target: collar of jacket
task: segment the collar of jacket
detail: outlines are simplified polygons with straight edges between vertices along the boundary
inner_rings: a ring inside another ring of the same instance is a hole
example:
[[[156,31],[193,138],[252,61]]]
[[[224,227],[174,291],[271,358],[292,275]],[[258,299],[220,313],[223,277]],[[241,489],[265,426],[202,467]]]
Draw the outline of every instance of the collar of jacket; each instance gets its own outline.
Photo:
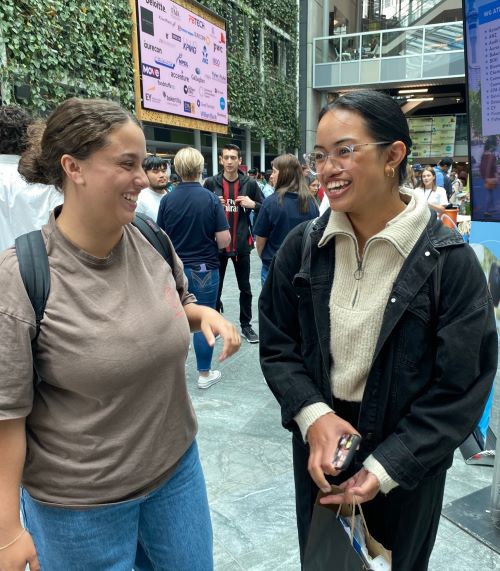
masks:
[[[459,233],[444,226],[433,211],[427,226],[412,251],[405,261],[392,289],[386,308],[373,359],[375,361],[381,349],[411,301],[431,275],[443,248],[464,246],[464,241]],[[322,236],[330,214],[329,210],[316,220],[311,231],[311,251],[310,258],[302,258],[307,261],[307,267],[301,267],[297,275],[309,282],[311,289],[312,303],[324,370],[327,379],[330,374],[330,313],[327,309],[334,277],[335,259],[335,238],[322,248],[317,247]]]

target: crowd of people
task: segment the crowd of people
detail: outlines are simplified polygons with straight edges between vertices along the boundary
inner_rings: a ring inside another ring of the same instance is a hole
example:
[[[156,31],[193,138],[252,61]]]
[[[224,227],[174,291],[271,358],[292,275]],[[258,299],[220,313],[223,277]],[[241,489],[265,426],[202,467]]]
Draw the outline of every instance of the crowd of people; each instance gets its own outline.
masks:
[[[320,112],[315,148],[304,155],[304,165],[292,154],[278,155],[267,172],[243,171],[240,147],[229,143],[219,151],[220,172],[205,179],[202,153],[189,146],[178,151],[172,165],[161,157],[147,155],[144,134],[134,117],[114,102],[71,98],[57,107],[44,123],[31,124],[25,139],[13,110],[4,109],[12,124],[0,125],[19,144],[3,150],[22,177],[25,191],[56,192],[59,200],[39,206],[49,216],[41,231],[49,268],[50,289],[42,319],[35,312],[20,272],[21,260],[12,235],[0,256],[0,459],[0,571],[79,569],[209,571],[213,569],[212,528],[204,478],[196,443],[197,422],[187,389],[185,363],[192,333],[198,373],[197,386],[204,391],[221,380],[221,372],[212,366],[215,338],[222,337],[221,361],[238,351],[241,337],[224,310],[223,293],[228,264],[233,266],[239,292],[239,323],[242,337],[259,348],[262,372],[281,408],[283,426],[292,433],[297,523],[302,562],[315,503],[325,504],[362,503],[370,532],[392,553],[393,570],[425,571],[438,529],[446,475],[455,449],[477,425],[496,373],[498,342],[493,307],[483,271],[472,249],[437,218],[453,195],[464,191],[446,176],[447,158],[434,168],[412,166],[419,183],[411,185],[407,163],[412,143],[406,120],[393,98],[372,90],[343,95]],[[338,443],[348,433],[362,438],[351,465],[341,472],[332,463]],[[250,274],[254,246],[262,263],[257,334],[254,328]],[[157,243],[134,223],[140,215],[169,254],[166,259]]]

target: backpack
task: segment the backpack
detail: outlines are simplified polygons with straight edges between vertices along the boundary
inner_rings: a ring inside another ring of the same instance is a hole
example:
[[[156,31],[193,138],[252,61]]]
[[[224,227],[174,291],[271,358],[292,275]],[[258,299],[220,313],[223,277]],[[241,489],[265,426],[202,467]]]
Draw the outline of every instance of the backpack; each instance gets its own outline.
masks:
[[[36,333],[32,343],[32,347],[38,337],[50,289],[50,274],[48,257],[41,230],[36,230],[20,236],[15,241],[16,254],[18,259],[20,273],[29,298],[34,309],[36,320]],[[173,249],[172,244],[165,234],[155,222],[144,214],[137,213],[132,223],[143,235],[171,267],[173,272],[175,271]],[[34,376],[36,384],[38,375],[35,369]]]

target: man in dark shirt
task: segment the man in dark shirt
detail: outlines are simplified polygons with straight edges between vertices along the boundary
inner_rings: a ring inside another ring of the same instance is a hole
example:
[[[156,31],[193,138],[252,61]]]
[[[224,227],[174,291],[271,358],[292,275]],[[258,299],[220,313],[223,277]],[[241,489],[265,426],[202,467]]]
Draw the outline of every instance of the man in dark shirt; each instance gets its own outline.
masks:
[[[250,253],[253,247],[253,239],[251,233],[250,213],[254,211],[256,217],[262,202],[262,197],[259,185],[239,170],[241,163],[241,151],[237,145],[228,144],[219,152],[219,161],[223,168],[222,172],[205,180],[204,186],[216,194],[224,207],[230,228],[231,240],[229,246],[219,252],[220,265],[219,269],[220,275],[217,309],[222,310],[221,296],[226,269],[230,258],[233,263],[240,293],[240,323],[243,336],[251,343],[258,343],[258,337],[251,325],[252,315],[252,294],[250,284]]]
[[[453,193],[452,184],[450,179],[448,173],[450,167],[453,163],[453,159],[449,157],[443,157],[434,169],[436,176],[436,182],[437,186],[442,186],[445,190],[449,200]]]

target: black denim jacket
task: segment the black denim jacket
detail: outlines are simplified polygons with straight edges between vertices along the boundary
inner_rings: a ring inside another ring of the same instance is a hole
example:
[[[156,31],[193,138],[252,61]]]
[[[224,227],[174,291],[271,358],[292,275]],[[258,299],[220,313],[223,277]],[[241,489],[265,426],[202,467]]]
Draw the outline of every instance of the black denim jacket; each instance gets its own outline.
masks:
[[[371,452],[394,480],[403,488],[412,489],[425,476],[444,470],[451,465],[453,452],[475,427],[481,415],[497,369],[498,340],[492,302],[488,291],[485,277],[475,254],[457,233],[443,226],[434,214],[405,262],[393,286],[386,308],[362,402],[358,428],[363,438],[356,461],[359,466]],[[330,384],[330,319],[329,302],[335,267],[335,239],[320,249],[318,245],[329,217],[329,211],[317,220],[311,235],[310,266],[302,257],[304,223],[292,230],[273,261],[259,301],[260,347],[261,366],[268,384],[281,406],[283,426],[301,436],[293,417],[304,407],[317,402],[333,405]],[[433,274],[439,257],[446,253],[438,292],[434,291]],[[356,359],[356,345],[352,346],[352,358]]]

